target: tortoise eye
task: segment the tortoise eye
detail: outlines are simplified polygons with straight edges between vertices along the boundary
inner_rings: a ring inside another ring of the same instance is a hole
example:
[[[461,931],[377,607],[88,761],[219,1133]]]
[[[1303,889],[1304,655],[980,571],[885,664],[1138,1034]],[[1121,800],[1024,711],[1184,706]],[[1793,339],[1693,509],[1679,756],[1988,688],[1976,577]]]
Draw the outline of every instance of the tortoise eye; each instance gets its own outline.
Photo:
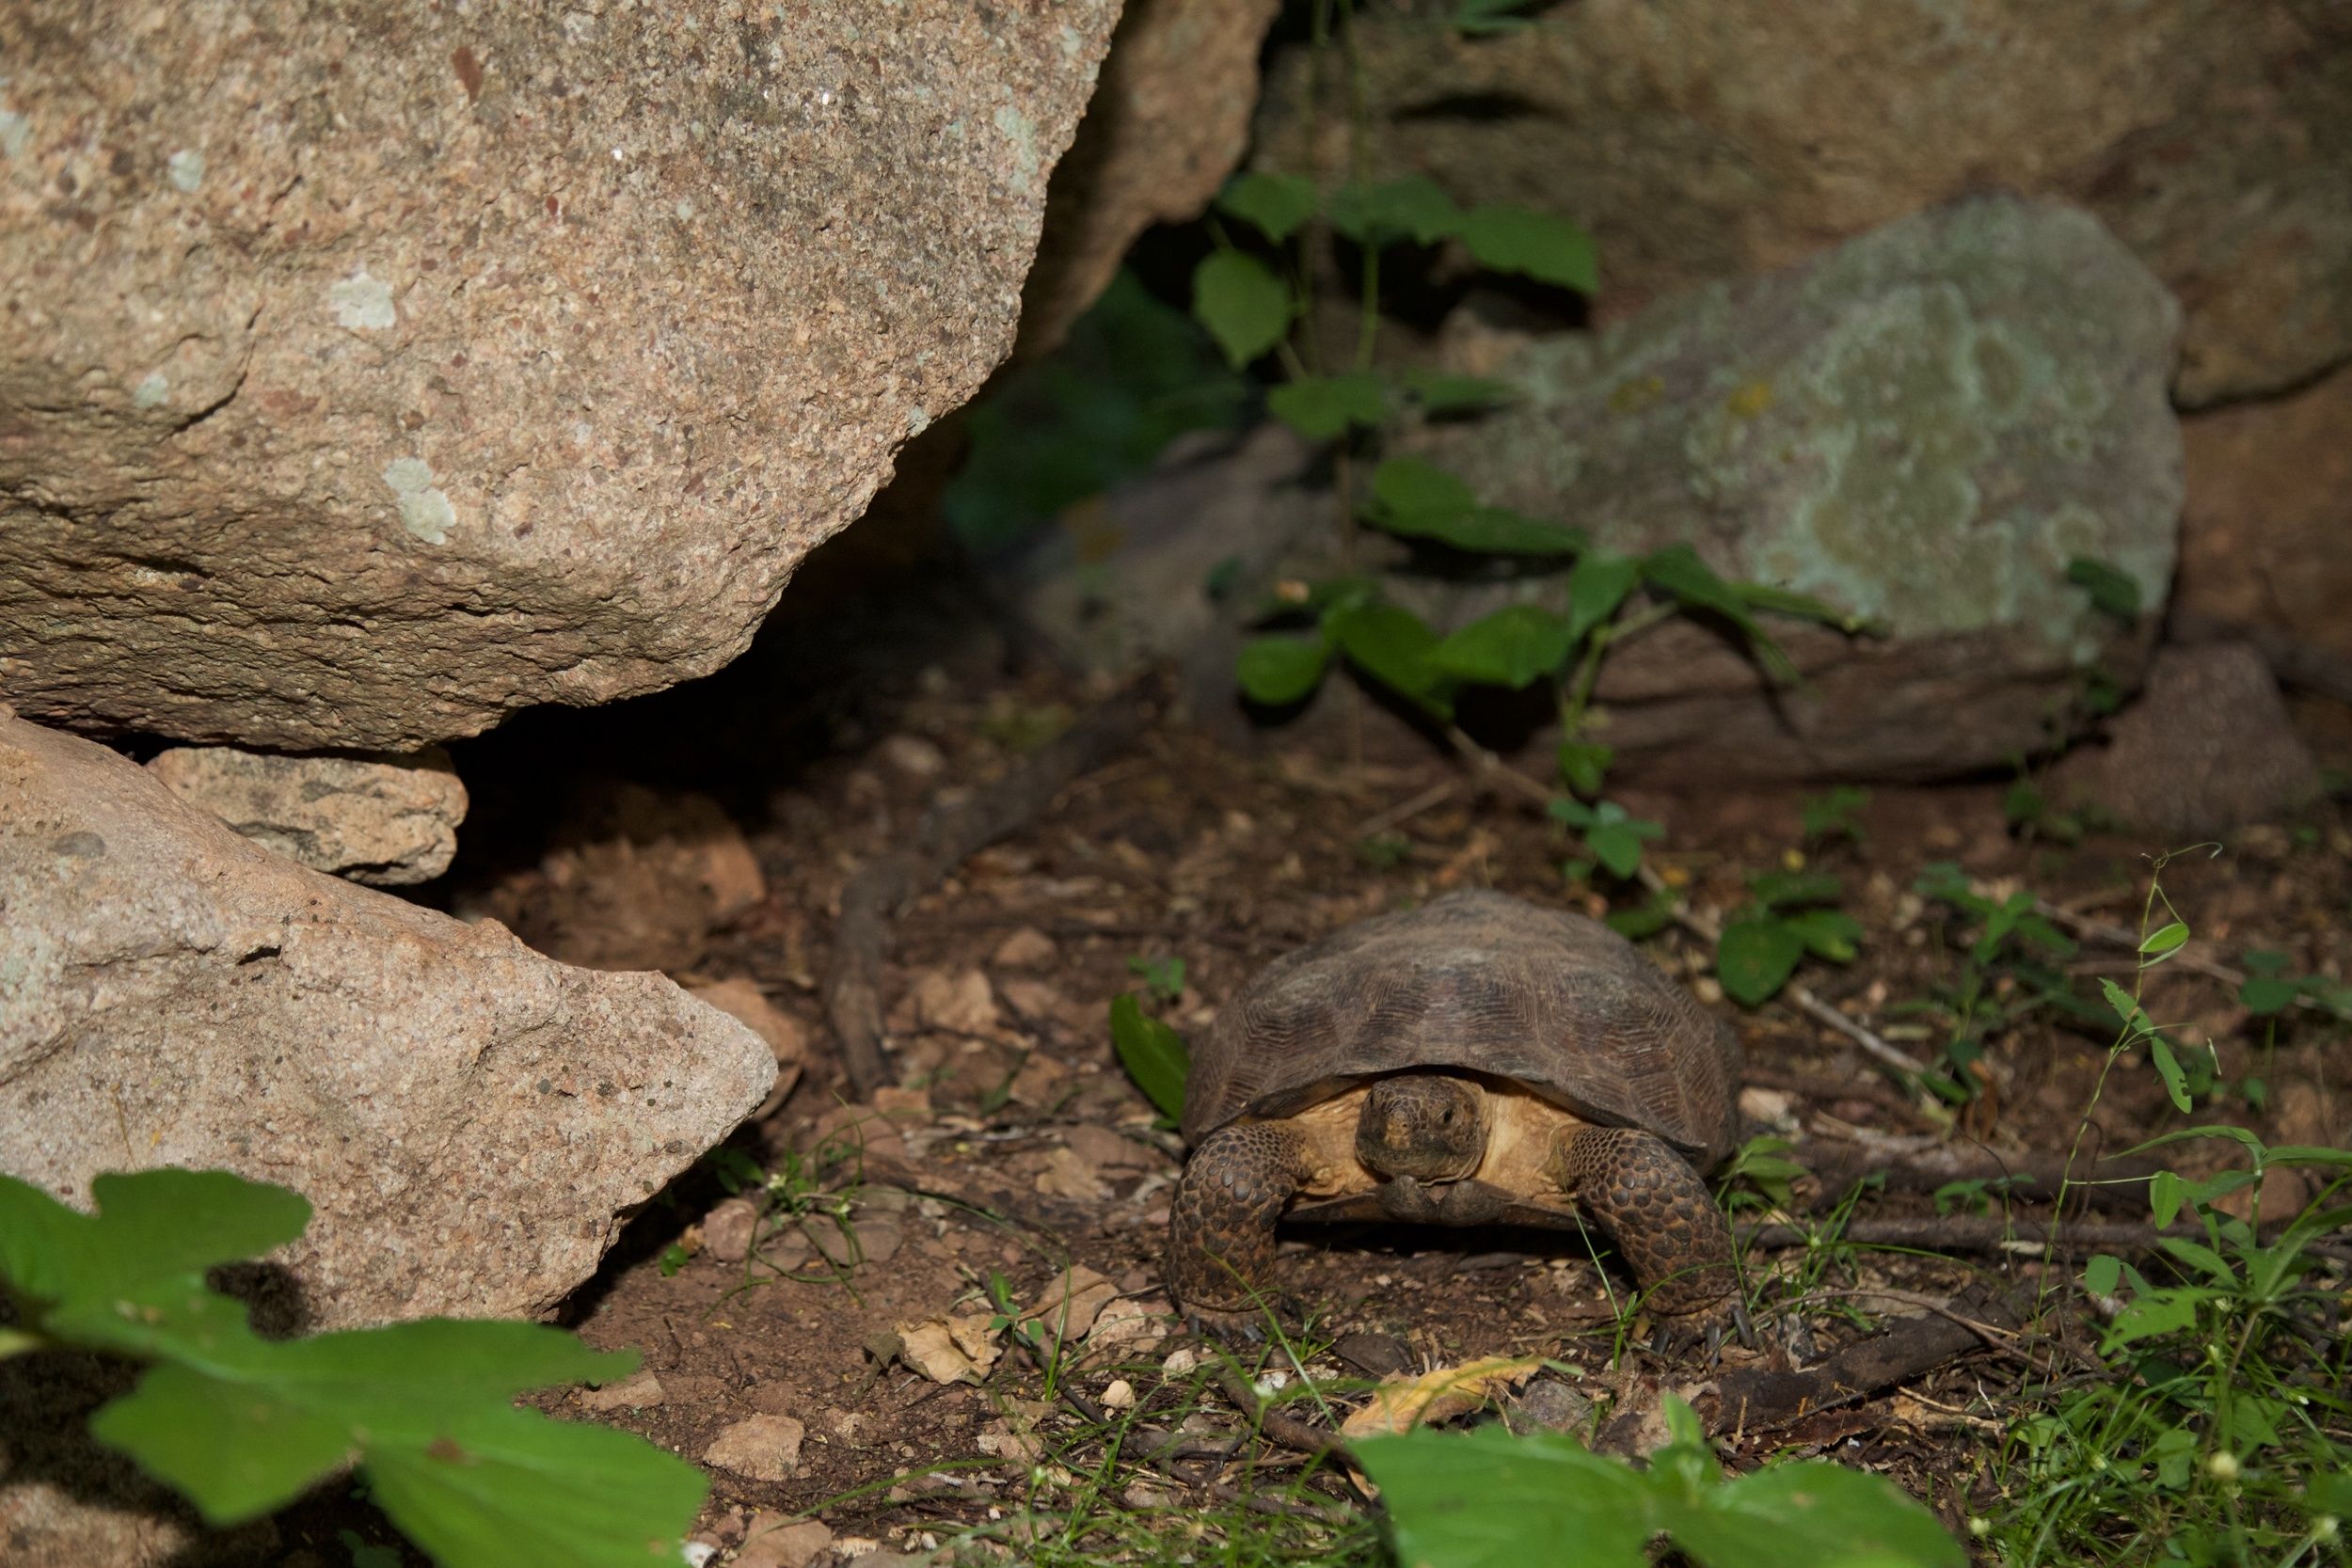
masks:
[[[1449,1109],[1441,1114],[1441,1125],[1451,1125],[1454,1121],[1455,1113],[1453,1109]]]

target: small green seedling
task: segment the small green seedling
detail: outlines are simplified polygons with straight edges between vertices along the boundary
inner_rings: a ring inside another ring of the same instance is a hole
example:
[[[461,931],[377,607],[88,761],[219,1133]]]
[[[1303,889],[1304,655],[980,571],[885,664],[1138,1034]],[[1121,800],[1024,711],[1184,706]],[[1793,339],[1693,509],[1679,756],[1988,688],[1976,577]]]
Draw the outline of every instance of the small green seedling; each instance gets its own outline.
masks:
[[[207,1287],[208,1269],[265,1255],[303,1234],[312,1211],[297,1193],[221,1171],[168,1168],[95,1178],[95,1216],[68,1208],[27,1183],[0,1175],[0,1281],[15,1308],[16,1327],[0,1332],[0,1357],[53,1348],[96,1351],[147,1364],[137,1386],[91,1417],[91,1434],[185,1497],[213,1526],[240,1524],[283,1507],[330,1475],[354,1466],[391,1522],[446,1568],[633,1568],[677,1553],[708,1483],[696,1468],[633,1435],[598,1425],[558,1422],[512,1402],[524,1391],[616,1380],[636,1370],[636,1353],[593,1353],[569,1333],[525,1322],[427,1320],[289,1340],[263,1339],[248,1326],[246,1306]]]
[[[1748,878],[1752,899],[1724,927],[1717,955],[1717,975],[1726,993],[1744,1006],[1756,1006],[1779,993],[1807,953],[1838,964],[1851,961],[1864,932],[1859,920],[1832,906],[1844,896],[1840,879],[1821,873],[1769,872]]]
[[[1858,844],[1862,840],[1861,815],[1872,798],[1869,790],[1852,785],[1838,785],[1820,796],[1807,797],[1802,803],[1803,836],[1808,844],[1823,845],[1841,837]]]
[[[1185,984],[1186,965],[1181,957],[1167,955],[1151,956],[1136,955],[1127,958],[1126,966],[1130,973],[1139,977],[1150,994],[1164,1005],[1171,1005],[1181,998]]]

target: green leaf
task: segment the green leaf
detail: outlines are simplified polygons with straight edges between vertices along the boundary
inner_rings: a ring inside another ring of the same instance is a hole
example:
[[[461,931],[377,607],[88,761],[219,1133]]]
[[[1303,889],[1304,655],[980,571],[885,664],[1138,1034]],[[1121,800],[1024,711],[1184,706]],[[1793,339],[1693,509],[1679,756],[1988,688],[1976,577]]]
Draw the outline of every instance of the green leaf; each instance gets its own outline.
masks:
[[[1502,508],[1478,505],[1469,485],[1457,477],[1419,458],[1400,457],[1383,462],[1374,474],[1368,516],[1378,528],[1402,536],[1432,539],[1469,551],[1500,554],[1551,555],[1575,554],[1585,546],[1583,537],[1575,531]]]
[[[2167,1169],[2158,1171],[2151,1180],[2149,1194],[2153,1218],[2159,1228],[2170,1227],[2187,1196],[2186,1183],[2175,1173]]]
[[[2176,920],[2149,935],[2141,943],[2138,950],[2141,954],[2151,956],[2152,962],[2160,962],[2177,953],[2190,937],[2190,929],[2186,924]]]
[[[2238,994],[2240,1003],[2252,1014],[2262,1016],[2275,1014],[2292,1006],[2300,994],[2301,987],[2296,981],[2273,974],[2255,974],[2248,977],[2241,986]]]
[[[215,1264],[257,1258],[301,1236],[312,1211],[306,1199],[285,1188],[246,1180],[228,1171],[170,1168],[98,1176],[91,1184],[98,1215],[83,1214],[15,1178],[0,1176],[0,1275],[39,1302],[122,1291],[143,1284],[202,1272]]]
[[[1526,8],[1533,0],[1461,0],[1451,20],[1451,26],[1465,37],[1495,36],[1523,30],[1533,25],[1531,19],[1511,14]]]
[[[1499,406],[1515,401],[1520,393],[1513,385],[1493,379],[1423,371],[1406,373],[1404,384],[1427,413],[1436,414],[1472,411]]]
[[[1766,916],[1737,921],[1725,927],[1717,950],[1717,975],[1726,993],[1744,1006],[1756,1006],[1776,995],[1793,974],[1806,948],[1804,938],[1778,917]]]
[[[1869,630],[1873,625],[1867,617],[1852,614],[1819,598],[1760,583],[1740,580],[1730,585],[1737,595],[1752,609],[1834,626],[1851,635]]]
[[[1568,586],[1570,642],[1581,643],[1590,632],[1612,617],[1640,579],[1640,566],[1630,559],[1590,550],[1580,557],[1570,574]]]
[[[1498,1425],[1442,1434],[1424,1428],[1401,1435],[1359,1439],[1352,1450],[1383,1495],[1399,1562],[1427,1568],[1514,1568],[1557,1560],[1559,1544],[1573,1540],[1580,1568],[1647,1568],[1647,1543],[1657,1530],[1648,1484],[1629,1467],[1588,1451],[1566,1435],[1543,1431],[1516,1438]]]
[[[2121,1259],[2111,1255],[2098,1254],[2089,1259],[2083,1276],[2086,1289],[2096,1296],[2112,1296],[2119,1288],[2122,1264]]]
[[[2111,978],[2102,977],[2101,982],[2102,992],[2119,1020],[2135,1034],[2153,1034],[2154,1026],[2137,1001]]]
[[[1144,1013],[1134,994],[1121,994],[1110,1003],[1110,1023],[1115,1050],[1126,1071],[1164,1117],[1172,1122],[1181,1120],[1190,1065],[1189,1052],[1182,1037],[1168,1024]]]
[[[1398,607],[1374,603],[1336,612],[1326,620],[1327,630],[1352,663],[1389,689],[1438,715],[1451,714],[1451,703],[1443,689],[1443,674],[1433,657],[1438,642],[1435,633],[1419,617]]]
[[[1315,689],[1326,672],[1331,652],[1323,637],[1271,636],[1255,640],[1243,647],[1236,659],[1236,678],[1247,695],[1254,702],[1280,707],[1301,700]]]
[[[91,1435],[134,1458],[142,1467],[192,1500],[209,1524],[226,1527],[268,1513],[292,1500],[356,1457],[360,1444],[347,1420],[285,1402],[242,1383],[230,1383],[181,1366],[163,1365],[150,1370],[132,1393],[109,1402],[90,1419]]]
[[[2169,1044],[2161,1034],[2151,1034],[2148,1038],[2152,1061],[2169,1097],[2177,1109],[2185,1114],[2193,1108],[2184,1070]]]
[[[1581,227],[1565,218],[1513,206],[1486,206],[1471,211],[1460,226],[1461,237],[1474,258],[1483,265],[1495,271],[1514,273],[1588,294],[1597,293],[1597,253],[1591,235]]]
[[[1808,840],[1822,840],[1840,834],[1858,837],[1858,817],[1871,799],[1869,790],[1851,785],[1839,785],[1832,788],[1822,796],[1807,798],[1803,803],[1803,835]]]
[[[1856,956],[1865,929],[1858,919],[1839,910],[1807,909],[1780,916],[1783,927],[1796,934],[1808,951],[1821,958],[1839,963],[1851,962]]]
[[[1288,286],[1259,260],[1237,250],[1219,250],[1205,258],[1195,270],[1193,280],[1193,310],[1234,367],[1243,368],[1281,341],[1291,326],[1294,301]]]
[[[449,1568],[638,1568],[677,1560],[684,1532],[708,1488],[708,1479],[691,1465],[627,1433],[590,1423],[558,1422],[531,1410],[496,1407],[454,1424],[429,1442],[368,1454],[363,1465],[373,1498],[411,1539]]]
[[[1567,657],[1571,642],[1565,621],[1534,605],[1511,605],[1454,631],[1436,647],[1433,657],[1439,670],[1465,680],[1520,689],[1558,669]]]
[[[1375,183],[1349,182],[1334,192],[1328,208],[1332,228],[1352,240],[1377,247],[1409,239],[1425,245],[1458,231],[1464,216],[1450,197],[1426,176],[1410,176]]]
[[[2142,595],[2137,580],[2110,564],[2088,557],[2075,557],[2069,561],[2065,574],[2067,581],[2086,589],[2097,610],[2122,620],[2132,621],[2139,615],[2142,606]]]
[[[2281,974],[2289,968],[2290,960],[2286,954],[2269,950],[2249,950],[2242,955],[2243,967],[2249,973],[2259,974]]]
[[[1824,1462],[1772,1465],[1701,1494],[1701,1507],[1682,1511],[1671,1520],[1668,1529],[1678,1545],[1708,1568],[1963,1568],[1966,1556],[1929,1512],[1884,1478]]]
[[[2134,1342],[2194,1328],[2199,1303],[2214,1298],[2215,1292],[2200,1288],[2181,1287],[2151,1291],[2127,1303],[2109,1323],[2102,1347],[2104,1354]]]
[[[1664,826],[1652,820],[1631,817],[1620,804],[1603,800],[1592,809],[1592,824],[1583,834],[1586,847],[1605,867],[1620,879],[1632,877],[1640,864],[1643,842],[1664,836]],[[1557,800],[1552,806],[1554,816],[1558,815]]]
[[[1653,553],[1640,562],[1643,578],[1687,605],[1719,614],[1743,633],[1757,658],[1775,680],[1792,681],[1797,673],[1786,656],[1755,621],[1739,591],[1704,564],[1690,544],[1675,544]]]
[[[1576,793],[1589,797],[1598,795],[1603,787],[1606,772],[1614,756],[1613,748],[1598,743],[1569,740],[1561,742],[1557,751],[1557,764],[1563,782]]]
[[[1843,886],[1840,879],[1831,874],[1817,872],[1769,871],[1750,875],[1747,879],[1749,890],[1767,909],[1813,904],[1834,903],[1842,897]]]
[[[1247,172],[1233,176],[1216,199],[1219,209],[1253,225],[1269,239],[1279,244],[1312,217],[1319,204],[1314,183],[1300,176]]]
[[[1273,388],[1267,395],[1267,408],[1302,436],[1311,440],[1331,439],[1343,434],[1349,426],[1377,427],[1386,414],[1384,384],[1379,376],[1366,372],[1326,377],[1305,376]]]

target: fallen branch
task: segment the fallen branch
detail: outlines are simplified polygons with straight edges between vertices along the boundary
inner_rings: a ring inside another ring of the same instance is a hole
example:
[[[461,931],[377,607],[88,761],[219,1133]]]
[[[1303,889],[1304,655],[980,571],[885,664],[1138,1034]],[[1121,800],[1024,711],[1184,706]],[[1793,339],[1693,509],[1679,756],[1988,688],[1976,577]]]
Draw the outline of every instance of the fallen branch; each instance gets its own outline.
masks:
[[[1858,1180],[1880,1177],[1889,1192],[1931,1193],[1956,1182],[1982,1181],[2000,1188],[1986,1195],[1993,1201],[2047,1205],[2057,1202],[2063,1183],[2067,1204],[2145,1213],[2148,1183],[2161,1167],[2145,1158],[2081,1158],[2070,1178],[2064,1157],[2030,1152],[2008,1158],[1978,1146],[1946,1143],[1906,1148],[1907,1141],[1889,1138],[1862,1142],[1815,1137],[1801,1142],[1789,1154],[1820,1180],[1822,1203],[1837,1202]]]
[[[824,992],[824,1006],[851,1084],[861,1098],[891,1082],[884,1043],[881,977],[895,940],[894,921],[910,903],[935,887],[973,853],[1042,815],[1064,787],[1131,745],[1155,713],[1159,679],[1150,676],[1131,684],[1084,716],[1066,733],[1017,763],[1002,779],[934,803],[922,815],[909,847],[883,854],[860,868],[842,893]]]

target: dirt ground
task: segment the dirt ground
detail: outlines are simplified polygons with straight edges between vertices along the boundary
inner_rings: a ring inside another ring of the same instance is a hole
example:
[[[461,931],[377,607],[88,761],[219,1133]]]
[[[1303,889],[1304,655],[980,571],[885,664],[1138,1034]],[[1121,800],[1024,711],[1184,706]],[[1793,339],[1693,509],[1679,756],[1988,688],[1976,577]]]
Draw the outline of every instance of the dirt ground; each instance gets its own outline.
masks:
[[[854,652],[788,633],[719,689],[691,689],[647,705],[591,743],[586,719],[566,720],[478,752],[484,822],[499,857],[461,867],[455,904],[499,913],[536,945],[609,967],[662,967],[691,984],[745,978],[798,1028],[804,1071],[782,1105],[736,1136],[635,1221],[568,1320],[597,1348],[638,1347],[645,1370],[629,1384],[548,1402],[563,1415],[605,1420],[710,1464],[714,1486],[696,1539],[754,1565],[924,1550],[972,1526],[1015,1543],[1041,1519],[1070,1521],[1073,1494],[1104,1453],[1097,1421],[1189,1438],[1158,1466],[1114,1479],[1115,1506],[1167,1520],[1216,1501],[1293,1517],[1308,1528],[1316,1496],[1349,1500],[1346,1482],[1248,1430],[1185,1335],[1158,1278],[1171,1183],[1182,1148],[1120,1069],[1105,1023],[1112,998],[1159,988],[1152,1007],[1190,1038],[1258,964],[1350,920],[1468,886],[1603,913],[1609,900],[1562,881],[1560,830],[1517,803],[1469,794],[1438,802],[1367,847],[1364,824],[1455,774],[1434,753],[1419,766],[1349,766],[1327,745],[1278,736],[1262,755],[1238,757],[1177,721],[1062,792],[1048,814],[968,862],[898,925],[885,993],[898,1087],[856,1106],[835,1061],[820,1005],[834,910],[856,868],[901,840],[939,792],[996,776],[1089,699],[1054,674],[1004,674],[1001,643],[986,629],[910,625]],[[1623,799],[1669,827],[1653,861],[1704,911],[1742,903],[1745,873],[1804,865],[1844,880],[1845,907],[1869,933],[1855,962],[1806,964],[1798,978],[1905,1052],[1933,1057],[1947,1034],[1936,1009],[1959,961],[1950,914],[1911,891],[1923,866],[1953,861],[1995,889],[2026,887],[2086,919],[2137,927],[2152,863],[2130,837],[2091,836],[2072,847],[2019,832],[2004,818],[2002,784],[1876,791],[1852,835],[1804,849],[1800,792]],[[1620,1343],[1613,1303],[1626,1278],[1574,1233],[1292,1227],[1285,1232],[1286,1282],[1315,1310],[1306,1371],[1366,1377],[1489,1355],[1540,1355],[1552,1367],[1504,1402],[1515,1423],[1581,1425],[1597,1401],[1698,1383],[1708,1370]],[[2089,1145],[2118,1150],[2178,1121],[2153,1073],[2113,1073],[2086,1119],[2110,1036],[2042,1009],[1994,1032],[1973,1070],[1979,1092],[1940,1115],[1921,1108],[1847,1038],[1774,1002],[1752,1012],[1724,999],[1707,954],[1670,928],[1648,942],[1666,967],[1735,1019],[1748,1054],[1744,1110],[1805,1150],[1845,1148],[1849,1176],[1899,1164],[1902,1150],[1960,1148],[2001,1164]],[[2295,972],[2343,977],[2352,848],[2340,807],[2177,858],[2162,873],[2166,894],[2196,931],[2195,952],[2226,961],[2249,947],[2287,954]],[[1914,1386],[1743,1445],[1732,1456],[1828,1452],[1887,1472],[1957,1525],[1990,1434],[1974,1399],[2010,1375],[2002,1356],[1980,1346]],[[2266,1111],[2223,1109],[2283,1142],[2340,1138],[2352,1104],[2340,1037],[2319,1021],[2250,1019],[2231,988],[2181,963],[2151,975],[2148,1009],[2184,1039],[2212,1042],[2222,1081],[2267,1085]],[[1823,1290],[1889,1288],[1944,1299],[1978,1279],[2030,1277],[2032,1256],[1967,1249],[1863,1253]],[[728,840],[737,829],[759,877],[747,895],[710,870],[740,847],[614,849],[610,791],[566,804],[562,782],[627,777],[666,792],[637,800],[638,831]],[[1928,1183],[1892,1180],[1859,1198],[1856,1219],[1955,1223],[1938,1216]],[[1817,1355],[1879,1320],[1833,1305],[1806,1318],[1788,1348]],[[1069,1301],[1035,1354],[989,1321]],[[2070,971],[2088,989],[2100,974],[2129,977],[2129,953],[2087,942]],[[753,1224],[729,1183],[780,1172],[778,1209]],[[1825,1209],[1847,1190],[1834,1172],[1797,1183],[1800,1211]],[[1361,1526],[1331,1526],[1334,1557],[1364,1548]],[[681,806],[675,784],[692,770],[712,799]],[[1752,1254],[1749,1266],[1796,1269],[1786,1250]]]

